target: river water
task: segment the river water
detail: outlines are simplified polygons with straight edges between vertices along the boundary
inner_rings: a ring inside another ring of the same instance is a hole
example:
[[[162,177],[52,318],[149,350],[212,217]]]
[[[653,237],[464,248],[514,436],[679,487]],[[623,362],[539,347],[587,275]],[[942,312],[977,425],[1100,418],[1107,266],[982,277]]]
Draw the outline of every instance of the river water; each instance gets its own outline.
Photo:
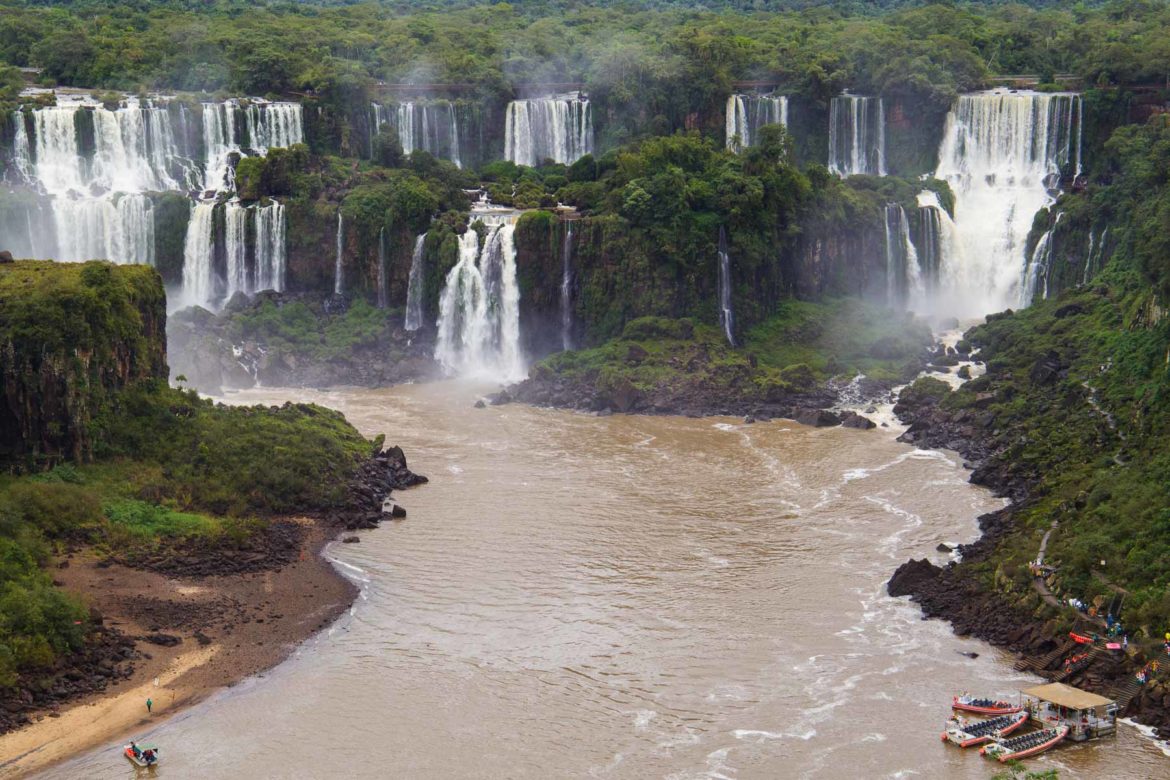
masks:
[[[430,477],[431,484],[397,494],[409,517],[362,534],[361,544],[332,544],[328,553],[362,588],[352,612],[273,671],[223,693],[142,735],[164,747],[159,778],[562,778],[849,778],[910,777],[989,778],[995,767],[975,753],[943,745],[939,739],[951,695],[960,690],[1011,697],[1034,679],[1013,670],[1008,657],[976,641],[954,637],[945,623],[921,620],[915,605],[885,596],[884,582],[910,556],[944,560],[938,542],[972,540],[978,514],[1000,507],[1001,501],[966,483],[967,473],[953,454],[919,451],[894,442],[895,430],[813,429],[782,421],[745,426],[737,420],[594,416],[519,406],[471,408],[480,387],[451,382],[380,390],[312,391],[257,390],[231,396],[235,404],[311,400],[339,409],[364,432],[403,446],[413,469]],[[1059,768],[1061,777],[1170,777],[1170,760],[1128,726],[1115,740],[1065,748],[1028,762],[1033,769]],[[47,772],[45,777],[134,777],[113,746]]]

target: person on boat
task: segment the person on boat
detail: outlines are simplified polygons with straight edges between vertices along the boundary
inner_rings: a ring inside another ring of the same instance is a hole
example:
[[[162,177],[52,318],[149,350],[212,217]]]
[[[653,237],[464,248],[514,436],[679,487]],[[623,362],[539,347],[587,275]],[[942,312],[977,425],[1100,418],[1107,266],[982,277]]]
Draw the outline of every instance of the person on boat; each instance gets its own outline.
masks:
[[[142,756],[143,760],[148,764],[154,763],[156,759],[155,753],[153,749],[148,749],[142,752]]]
[[[138,747],[134,741],[131,741],[130,746],[132,752],[136,758],[142,757],[142,751]]]

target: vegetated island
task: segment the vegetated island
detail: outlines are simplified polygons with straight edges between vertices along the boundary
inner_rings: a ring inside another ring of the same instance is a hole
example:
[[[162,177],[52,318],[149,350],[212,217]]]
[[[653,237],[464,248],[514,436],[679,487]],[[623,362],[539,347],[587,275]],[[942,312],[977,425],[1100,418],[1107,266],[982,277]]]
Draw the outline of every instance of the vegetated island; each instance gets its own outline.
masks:
[[[146,724],[150,697],[155,719],[279,662],[298,643],[330,623],[350,605],[355,591],[318,553],[342,530],[377,526],[389,491],[427,481],[409,470],[402,450],[363,437],[337,412],[304,403],[272,407],[228,407],[167,385],[164,291],[158,274],[149,267],[23,261],[0,263],[0,656],[0,770],[23,774]]]

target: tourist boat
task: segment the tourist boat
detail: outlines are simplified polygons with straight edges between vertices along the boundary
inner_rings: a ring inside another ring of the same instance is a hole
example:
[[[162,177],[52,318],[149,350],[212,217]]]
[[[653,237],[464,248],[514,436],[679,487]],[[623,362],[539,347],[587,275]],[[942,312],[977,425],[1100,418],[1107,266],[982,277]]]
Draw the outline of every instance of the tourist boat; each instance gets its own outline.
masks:
[[[1022,707],[1005,701],[967,696],[954,696],[952,704],[953,709],[982,714],[995,715],[1013,714],[1021,711]]]
[[[124,746],[124,754],[127,759],[137,766],[144,768],[155,766],[159,763],[159,749],[153,745],[138,745],[140,753],[136,755],[132,746],[128,744]],[[152,759],[148,761],[144,756],[147,751],[151,751],[153,755]]]
[[[1020,728],[1028,720],[1028,714],[1022,711],[1012,714],[999,716],[989,719],[965,724],[956,719],[952,720],[942,735],[942,740],[951,742],[961,747],[967,747],[983,743],[991,740],[1005,737]]]
[[[1069,730],[1066,725],[1054,728],[1049,728],[999,741],[981,748],[980,754],[991,758],[995,758],[1001,763],[1020,759],[1040,753],[1050,748],[1065,738]]]

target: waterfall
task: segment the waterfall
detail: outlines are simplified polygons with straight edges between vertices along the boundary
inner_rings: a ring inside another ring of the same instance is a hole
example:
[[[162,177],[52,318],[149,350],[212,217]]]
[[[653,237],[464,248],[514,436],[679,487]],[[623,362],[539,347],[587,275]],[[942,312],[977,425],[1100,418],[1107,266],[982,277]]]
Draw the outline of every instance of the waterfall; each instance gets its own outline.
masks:
[[[885,121],[883,99],[876,97],[865,97],[846,94],[832,98],[830,107],[829,170],[842,177],[861,174],[886,176],[885,153]]]
[[[237,100],[202,104],[202,160],[189,149],[200,142],[188,134],[188,120],[193,118],[185,105],[128,97],[114,109],[90,100],[59,97],[59,105],[16,113],[12,151],[16,184],[31,191],[30,205],[4,218],[0,242],[27,250],[29,256],[69,261],[105,259],[118,263],[154,264],[156,240],[152,192],[186,192],[193,187],[221,192],[232,187],[229,154],[241,151],[236,119],[242,115],[253,152],[303,141],[303,119],[300,104],[253,102],[242,113]],[[284,206],[273,201],[263,208],[231,201],[223,205],[222,236],[215,236],[215,201],[194,204],[184,246],[183,293],[177,298],[209,307],[234,292],[283,287],[286,263]],[[222,282],[214,269],[216,247],[224,265]]]
[[[299,103],[286,102],[258,103],[253,102],[248,105],[245,114],[249,148],[262,156],[271,148],[286,148],[303,142],[303,109]]]
[[[725,229],[722,225],[719,230],[718,245],[718,277],[719,321],[730,345],[736,347],[734,335],[734,318],[732,306],[732,288],[730,268],[730,260]]]
[[[562,350],[567,351],[572,350],[572,332],[573,316],[571,294],[572,296],[572,260],[573,236],[573,222],[568,220],[565,224],[565,232],[561,247],[562,267],[561,298],[561,322]]]
[[[230,202],[225,205],[225,225],[224,246],[226,262],[226,289],[225,300],[229,299],[237,292],[247,292],[250,288],[248,279],[247,258],[247,218],[250,211],[236,202]]]
[[[221,103],[202,103],[202,119],[204,158],[204,190],[215,191],[234,188],[234,181],[229,161],[229,155],[239,149],[236,141],[235,126],[235,105],[233,101]]]
[[[763,96],[735,94],[728,97],[725,120],[725,136],[726,148],[738,152],[755,144],[760,127],[772,124],[779,124],[786,127],[788,122],[788,100],[786,96]]]
[[[537,166],[547,158],[559,163],[569,164],[593,151],[593,133],[589,99],[573,94],[513,101],[507,105],[505,135],[505,158],[520,165]]]
[[[1074,171],[1080,160],[1079,95],[997,91],[960,96],[947,117],[936,176],[948,181],[956,197],[956,223],[962,257],[942,293],[959,316],[974,316],[1016,305],[1027,305],[1025,242],[1036,212],[1054,202],[1062,171]]]
[[[1023,305],[1028,305],[1035,299],[1038,286],[1043,281],[1040,298],[1048,298],[1048,286],[1053,250],[1054,233],[1065,212],[1058,212],[1052,225],[1039,239],[1023,272],[1021,301]]]
[[[425,281],[424,256],[424,248],[426,233],[417,236],[415,241],[409,275],[404,329],[408,331],[415,331],[422,327],[424,317],[423,306],[424,285]]]
[[[385,241],[385,228],[383,225],[379,230],[378,245],[377,288],[377,308],[384,309],[388,306],[387,293],[387,257]]]
[[[213,260],[215,246],[214,237],[214,202],[201,202],[193,205],[184,244],[183,287],[184,303],[188,305],[210,306],[213,302],[215,295]]]
[[[447,101],[425,102],[407,101],[396,106],[394,117],[398,138],[404,154],[409,154],[416,150],[425,151],[435,157],[448,160],[461,167],[461,145],[457,105]],[[383,107],[375,104],[374,110],[375,128],[379,127],[387,115]]]
[[[440,299],[440,310],[435,357],[449,374],[478,375],[510,380],[523,378],[525,370],[520,344],[519,313],[519,287],[517,281],[513,237],[517,215],[478,214],[473,210],[471,219],[487,225],[487,232],[481,248],[478,233],[470,226],[460,239],[459,260],[447,275]]]
[[[924,189],[917,195],[918,211],[918,225],[915,244],[925,291],[927,295],[933,297],[940,285],[940,280],[952,274],[958,250],[954,222],[942,206],[936,192]]]
[[[335,268],[334,295],[340,295],[343,293],[343,260],[344,238],[344,229],[343,216],[339,208],[336,235],[336,253]]]
[[[884,215],[886,261],[887,305],[893,307],[918,305],[923,299],[923,287],[918,255],[914,245],[910,238],[909,225],[905,211],[902,206],[896,203],[890,203],[885,206]]]
[[[1090,280],[1093,266],[1094,254],[1094,247],[1095,229],[1090,229],[1089,246],[1083,273],[1082,284],[1087,284]],[[1102,234],[1100,241],[1096,246],[1098,263],[1096,268],[1100,269],[1104,264],[1104,256],[1106,249],[1106,245],[1108,238],[1109,228],[1107,225]]]
[[[22,180],[31,180],[33,176],[33,166],[29,141],[24,113],[20,111],[14,111],[12,117],[14,125],[13,165]]]
[[[284,290],[287,260],[285,213],[285,205],[272,201],[267,207],[252,207],[255,217],[255,284],[251,292],[270,289],[280,292]]]

